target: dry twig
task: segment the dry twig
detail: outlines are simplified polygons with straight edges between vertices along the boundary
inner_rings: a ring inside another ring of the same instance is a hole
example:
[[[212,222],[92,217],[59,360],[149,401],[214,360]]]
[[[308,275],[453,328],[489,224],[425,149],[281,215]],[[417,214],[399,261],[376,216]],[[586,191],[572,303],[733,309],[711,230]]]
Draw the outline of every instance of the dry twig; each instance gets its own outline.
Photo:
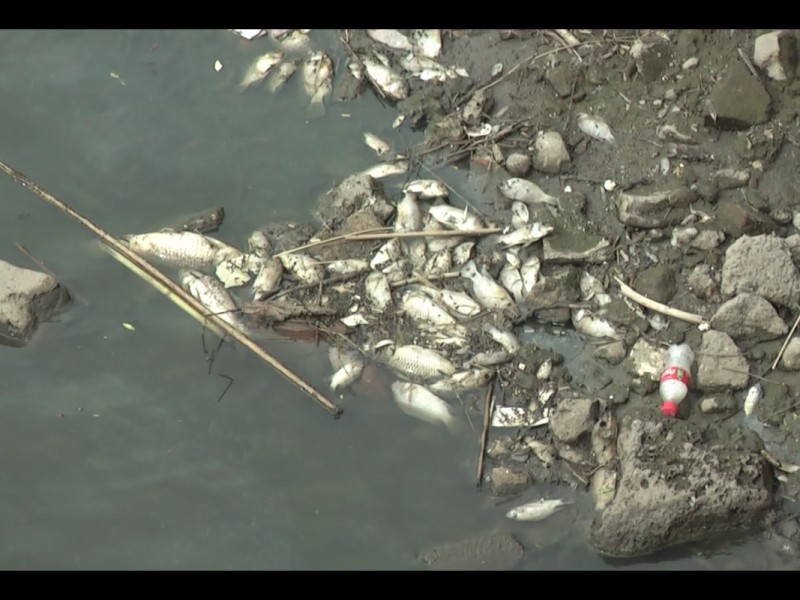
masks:
[[[620,289],[623,295],[649,309],[662,314],[695,324],[702,324],[707,322],[705,318],[700,315],[673,308],[648,298],[640,294],[625,284],[619,277],[615,276],[614,279],[620,285]]]

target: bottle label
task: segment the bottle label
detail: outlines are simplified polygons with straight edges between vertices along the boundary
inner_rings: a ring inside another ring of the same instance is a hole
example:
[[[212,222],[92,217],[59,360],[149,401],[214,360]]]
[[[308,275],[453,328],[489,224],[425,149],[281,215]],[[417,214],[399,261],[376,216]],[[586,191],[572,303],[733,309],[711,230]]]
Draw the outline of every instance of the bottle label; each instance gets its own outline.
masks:
[[[663,372],[660,378],[661,382],[672,380],[679,380],[684,383],[688,387],[690,387],[691,381],[691,374],[688,370],[675,366],[668,366]]]

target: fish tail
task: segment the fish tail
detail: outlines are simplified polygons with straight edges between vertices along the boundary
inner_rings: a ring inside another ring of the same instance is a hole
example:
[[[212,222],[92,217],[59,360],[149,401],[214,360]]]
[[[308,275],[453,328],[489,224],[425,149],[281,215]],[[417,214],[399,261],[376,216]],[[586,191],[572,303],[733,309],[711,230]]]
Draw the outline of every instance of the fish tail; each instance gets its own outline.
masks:
[[[311,101],[306,112],[306,117],[309,119],[314,119],[322,117],[326,114],[326,108],[324,103],[323,98],[314,96]]]

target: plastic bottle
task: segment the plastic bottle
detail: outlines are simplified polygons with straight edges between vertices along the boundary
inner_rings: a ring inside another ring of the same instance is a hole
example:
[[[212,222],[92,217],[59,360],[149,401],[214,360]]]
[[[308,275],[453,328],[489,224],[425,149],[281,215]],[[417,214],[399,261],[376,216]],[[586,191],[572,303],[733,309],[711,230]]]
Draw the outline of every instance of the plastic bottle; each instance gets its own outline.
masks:
[[[677,413],[679,403],[686,397],[691,381],[691,366],[694,360],[694,354],[689,345],[684,343],[679,345],[671,345],[668,350],[668,355],[665,368],[661,375],[659,391],[662,401],[661,410],[662,414],[674,417]]]

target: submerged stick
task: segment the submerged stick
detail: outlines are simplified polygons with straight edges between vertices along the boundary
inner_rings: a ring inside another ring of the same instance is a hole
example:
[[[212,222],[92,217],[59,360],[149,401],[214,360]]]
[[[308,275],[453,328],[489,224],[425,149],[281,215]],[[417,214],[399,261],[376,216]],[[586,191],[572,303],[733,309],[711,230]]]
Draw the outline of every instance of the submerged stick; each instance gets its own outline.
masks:
[[[494,386],[492,382],[487,388],[484,413],[483,426],[480,443],[480,451],[477,469],[477,479],[476,484],[478,488],[482,487],[484,464],[487,440],[489,427],[491,421],[493,390]]]
[[[198,300],[189,294],[146,260],[131,250],[116,238],[99,227],[66,204],[49,193],[25,175],[0,160],[0,169],[21,185],[29,189],[45,201],[55,206],[95,234],[111,252],[113,256],[143,278],[191,315],[203,323],[212,327],[217,333],[221,332],[228,335],[252,351],[268,364],[323,406],[327,411],[337,417],[342,413],[342,409],[327,399],[317,390],[268,353],[245,334],[221,319],[219,315],[208,313],[208,309]]]
[[[700,315],[673,308],[646,297],[640,294],[625,284],[620,278],[615,276],[614,279],[620,285],[621,293],[625,296],[647,308],[659,313],[685,321],[699,325],[707,322],[705,318]]]

